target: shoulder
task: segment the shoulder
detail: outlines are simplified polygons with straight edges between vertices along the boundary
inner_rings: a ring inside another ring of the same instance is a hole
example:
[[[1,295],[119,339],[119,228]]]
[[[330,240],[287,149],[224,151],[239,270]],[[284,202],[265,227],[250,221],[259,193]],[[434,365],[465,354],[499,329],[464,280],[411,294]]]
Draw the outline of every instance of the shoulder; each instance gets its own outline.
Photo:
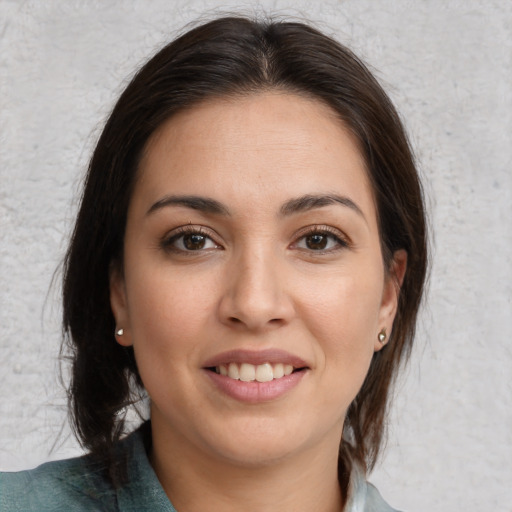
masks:
[[[46,463],[32,470],[10,473],[0,473],[0,512],[31,511],[64,511],[71,512],[116,510],[116,496],[114,491],[103,476],[103,472],[93,466],[89,457],[85,456],[61,461]]]
[[[366,481],[366,476],[364,470],[357,466],[352,467],[349,485],[349,494],[347,503],[344,512],[399,512],[386,503],[375,486]]]
[[[124,483],[115,488],[110,483],[103,468],[94,463],[90,456],[86,456],[44,464],[36,469],[14,473],[0,473],[0,512],[92,512],[138,512],[145,510],[164,512],[176,512],[160,484],[149,462],[147,455],[150,432],[150,423],[146,423],[119,442],[116,446],[116,457],[126,465],[127,477]]]
[[[369,483],[367,483],[366,500],[366,505],[365,512],[399,512],[386,503],[380,494],[376,487]]]

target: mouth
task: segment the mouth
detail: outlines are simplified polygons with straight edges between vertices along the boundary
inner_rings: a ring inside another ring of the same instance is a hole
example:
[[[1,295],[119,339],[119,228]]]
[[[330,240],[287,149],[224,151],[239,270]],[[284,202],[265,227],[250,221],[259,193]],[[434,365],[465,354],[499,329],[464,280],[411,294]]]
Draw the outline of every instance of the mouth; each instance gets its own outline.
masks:
[[[258,350],[236,349],[218,354],[204,362],[203,368],[218,388],[235,398],[245,401],[257,402],[277,398],[290,390],[298,384],[311,368],[306,361],[296,355],[280,349],[266,349]]]
[[[253,364],[246,362],[239,363],[237,362],[229,362],[231,363],[220,364],[216,366],[208,367],[206,369],[215,373],[229,378],[235,380],[239,380],[243,382],[256,382],[263,383],[281,379],[297,372],[305,371],[308,368],[304,366],[296,367],[288,363],[273,363],[267,362],[260,364]]]

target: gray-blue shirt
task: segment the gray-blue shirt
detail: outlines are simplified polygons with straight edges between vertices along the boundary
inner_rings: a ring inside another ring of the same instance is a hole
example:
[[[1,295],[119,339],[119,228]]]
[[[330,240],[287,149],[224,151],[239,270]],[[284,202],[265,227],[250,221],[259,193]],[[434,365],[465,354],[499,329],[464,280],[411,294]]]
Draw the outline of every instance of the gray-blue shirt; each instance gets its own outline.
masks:
[[[115,489],[108,481],[101,470],[95,470],[90,458],[86,456],[44,464],[33,470],[9,473],[0,473],[0,512],[45,512],[49,511],[78,512],[102,511],[107,512],[139,512],[143,511],[160,512],[176,512],[164,491],[148,460],[142,430],[140,428],[120,442],[118,453],[127,460],[128,476],[127,483]],[[386,504],[375,487],[366,482],[363,473],[356,468],[351,475],[348,500],[343,512],[397,512]]]

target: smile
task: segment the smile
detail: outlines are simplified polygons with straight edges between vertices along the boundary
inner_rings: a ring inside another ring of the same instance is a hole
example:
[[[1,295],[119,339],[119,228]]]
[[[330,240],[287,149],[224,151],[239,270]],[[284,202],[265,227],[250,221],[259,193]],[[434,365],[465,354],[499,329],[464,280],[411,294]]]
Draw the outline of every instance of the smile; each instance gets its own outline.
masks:
[[[285,376],[291,375],[295,368],[291,364],[275,363],[277,364],[265,363],[257,365],[246,363],[237,364],[233,362],[227,365],[223,364],[215,367],[215,371],[216,373],[230,378],[235,380],[239,380],[245,382],[269,382],[275,379],[279,379]]]
[[[311,369],[311,365],[301,358],[288,352],[278,349],[270,349],[257,351],[237,349],[218,354],[204,362],[202,369],[214,387],[224,395],[241,402],[254,404],[276,400],[289,393],[302,382]]]

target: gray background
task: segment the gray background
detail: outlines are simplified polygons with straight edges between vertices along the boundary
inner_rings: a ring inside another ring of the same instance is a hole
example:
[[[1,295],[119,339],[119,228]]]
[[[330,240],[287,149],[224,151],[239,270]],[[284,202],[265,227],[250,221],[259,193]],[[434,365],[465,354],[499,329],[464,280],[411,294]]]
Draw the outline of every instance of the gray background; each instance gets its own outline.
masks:
[[[187,23],[223,10],[288,14],[313,20],[318,27],[349,45],[370,64],[404,116],[424,177],[433,235],[433,265],[428,303],[423,313],[416,347],[409,369],[398,384],[386,457],[370,478],[394,507],[411,511],[512,511],[512,303],[512,2],[508,0],[427,0],[265,1],[254,3],[203,1],[0,1],[0,448],[0,470],[32,467],[46,460],[79,453],[65,425],[65,397],[57,379],[59,335],[59,271],[51,281],[65,250],[83,171],[104,119],[133,70]]]

